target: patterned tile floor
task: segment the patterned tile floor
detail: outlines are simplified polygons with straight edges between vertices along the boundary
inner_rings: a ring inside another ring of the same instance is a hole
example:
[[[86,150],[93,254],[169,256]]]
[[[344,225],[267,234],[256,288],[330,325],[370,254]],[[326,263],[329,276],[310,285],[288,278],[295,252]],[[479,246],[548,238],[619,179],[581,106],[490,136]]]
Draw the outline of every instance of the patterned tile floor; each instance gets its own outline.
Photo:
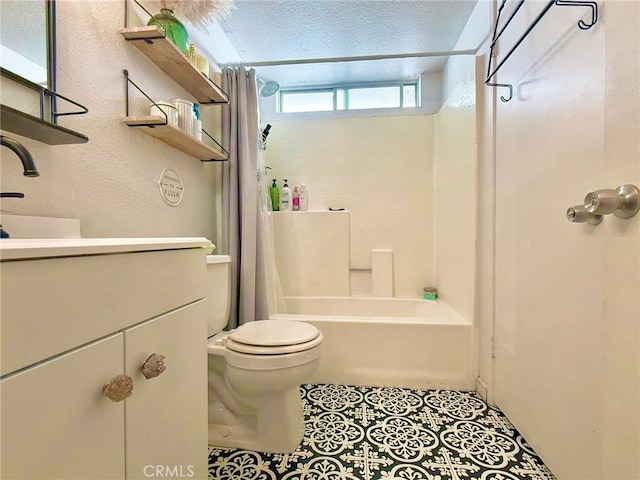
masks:
[[[503,414],[485,403],[474,393],[443,390],[429,390],[313,384],[301,385],[306,427],[302,444],[291,454],[269,454],[209,447],[209,479],[229,480],[459,480],[468,479],[491,480],[548,480],[556,479],[532,449]]]

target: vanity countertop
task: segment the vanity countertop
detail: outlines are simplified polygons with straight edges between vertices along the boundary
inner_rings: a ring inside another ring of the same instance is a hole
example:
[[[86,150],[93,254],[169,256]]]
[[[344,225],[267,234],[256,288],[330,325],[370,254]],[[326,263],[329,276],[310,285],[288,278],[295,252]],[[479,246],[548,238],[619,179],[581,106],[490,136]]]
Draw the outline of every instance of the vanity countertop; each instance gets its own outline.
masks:
[[[197,248],[207,247],[211,245],[211,241],[203,237],[162,237],[152,238],[81,238],[59,239],[1,239],[0,244],[0,261],[70,256],[91,255],[166,250]]]

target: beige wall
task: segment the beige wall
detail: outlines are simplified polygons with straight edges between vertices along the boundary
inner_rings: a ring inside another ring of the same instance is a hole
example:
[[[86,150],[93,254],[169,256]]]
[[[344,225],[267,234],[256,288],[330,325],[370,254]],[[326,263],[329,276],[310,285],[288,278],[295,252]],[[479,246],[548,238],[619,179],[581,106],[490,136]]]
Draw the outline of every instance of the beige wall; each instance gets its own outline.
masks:
[[[469,58],[468,63],[468,72],[458,83],[436,117],[436,143],[434,196],[435,212],[434,219],[436,235],[435,250],[436,282],[441,299],[466,318],[474,319],[474,294],[476,247],[477,174],[476,129],[476,91],[474,69],[474,58]]]
[[[60,118],[60,124],[84,133],[90,138],[89,144],[53,147],[27,140],[23,143],[31,150],[41,175],[37,178],[23,178],[20,162],[13,153],[3,147],[1,153],[2,191],[21,191],[27,195],[24,199],[2,199],[2,211],[21,214],[72,217],[81,219],[82,233],[85,237],[186,236],[204,236],[215,239],[215,195],[214,184],[219,165],[206,164],[121,123],[125,110],[123,69],[128,69],[133,80],[153,98],[160,100],[177,97],[190,98],[186,92],[122,39],[117,30],[123,27],[124,1],[63,1],[57,3],[58,75],[58,92],[88,107],[89,113],[85,116]],[[168,207],[161,198],[156,183],[162,168],[173,166],[182,176],[185,186],[184,200],[178,207]],[[204,107],[209,115],[217,116],[221,107]],[[148,102],[139,97],[134,103],[145,107]],[[3,103],[11,101],[3,96]]]
[[[564,216],[567,207],[581,203],[586,193],[594,189],[613,188],[624,183],[639,183],[640,65],[639,56],[640,9],[638,2],[601,1],[601,21],[592,31],[580,31],[576,21],[589,12],[583,7],[553,7],[502,70],[498,81],[514,81],[514,99],[507,103],[496,101],[495,173],[487,164],[482,167],[482,198],[486,205],[492,203],[488,193],[495,189],[495,351],[493,398],[560,479],[640,479],[640,219],[640,215],[626,221],[609,215],[600,226],[569,223]],[[527,2],[512,29],[522,33],[544,2]],[[480,230],[483,241],[491,237],[489,220]],[[502,45],[511,45],[515,38],[508,34]],[[483,214],[491,221],[490,209],[482,209]],[[480,356],[485,359],[491,354],[485,349]],[[491,248],[483,248],[484,254],[491,255]],[[494,161],[486,155],[482,162]],[[483,323],[493,321],[483,315]]]
[[[434,116],[409,116],[273,121],[266,152],[266,164],[271,167],[270,178],[277,178],[281,188],[283,178],[287,178],[291,187],[306,183],[309,190],[309,210],[326,210],[330,207],[347,209],[350,213],[350,267],[371,267],[371,249],[393,249],[395,296],[420,296],[424,286],[433,284],[435,278],[433,264],[433,176]],[[351,295],[371,295],[371,273],[355,273],[351,274]],[[332,245],[327,245],[327,255],[331,254]]]

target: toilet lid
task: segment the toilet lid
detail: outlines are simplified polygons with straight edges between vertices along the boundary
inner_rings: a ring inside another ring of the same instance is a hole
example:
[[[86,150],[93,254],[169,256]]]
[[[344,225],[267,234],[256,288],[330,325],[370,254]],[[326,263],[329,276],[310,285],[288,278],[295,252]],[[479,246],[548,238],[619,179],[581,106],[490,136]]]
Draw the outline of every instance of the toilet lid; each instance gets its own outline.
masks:
[[[312,325],[300,322],[283,320],[265,320],[246,323],[231,333],[227,338],[226,346],[230,349],[241,353],[260,354],[277,354],[292,353],[312,348],[321,342],[322,338],[317,328]]]
[[[307,342],[312,340],[318,336],[318,329],[312,325],[306,323],[288,320],[261,320],[248,323],[241,326],[231,333],[230,338],[237,342],[258,346],[281,346],[298,344]]]

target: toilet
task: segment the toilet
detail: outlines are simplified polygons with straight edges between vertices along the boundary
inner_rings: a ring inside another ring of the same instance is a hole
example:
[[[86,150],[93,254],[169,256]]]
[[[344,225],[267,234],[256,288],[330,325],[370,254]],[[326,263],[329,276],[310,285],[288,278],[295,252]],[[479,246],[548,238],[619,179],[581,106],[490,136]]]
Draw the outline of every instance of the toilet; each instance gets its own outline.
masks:
[[[321,332],[312,325],[297,321],[277,320],[261,320],[245,324],[232,331],[222,331],[227,323],[230,310],[230,257],[225,255],[208,255],[207,260],[207,309],[209,334],[208,349],[208,387],[209,419],[208,434],[209,446],[243,449],[269,453],[291,453],[300,445],[304,432],[304,420],[299,388],[301,384],[307,382],[318,367],[323,337]]]

